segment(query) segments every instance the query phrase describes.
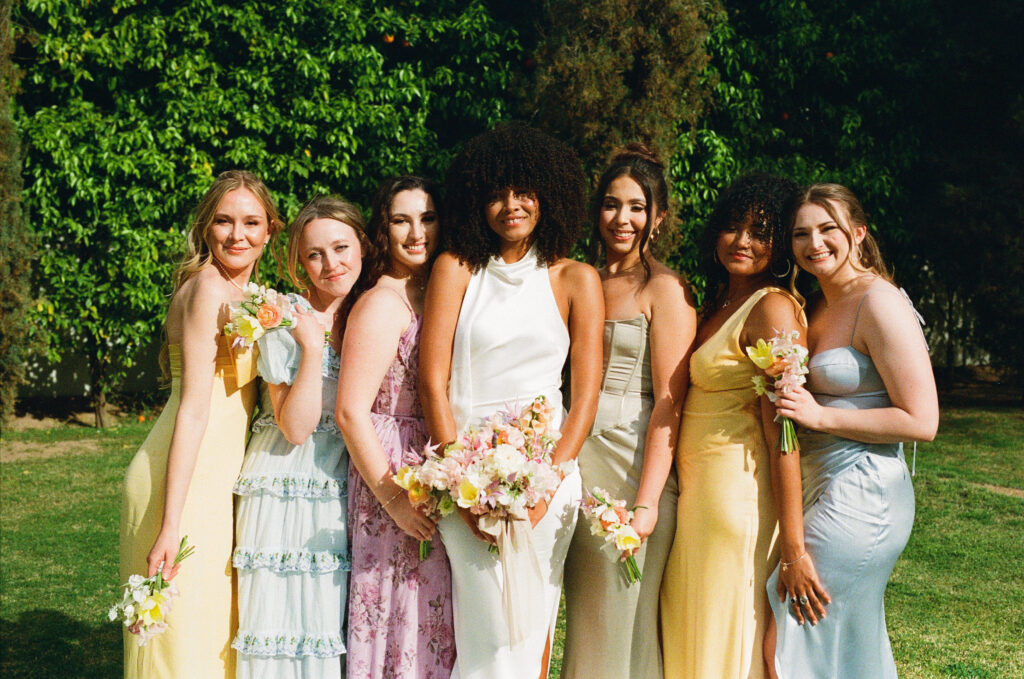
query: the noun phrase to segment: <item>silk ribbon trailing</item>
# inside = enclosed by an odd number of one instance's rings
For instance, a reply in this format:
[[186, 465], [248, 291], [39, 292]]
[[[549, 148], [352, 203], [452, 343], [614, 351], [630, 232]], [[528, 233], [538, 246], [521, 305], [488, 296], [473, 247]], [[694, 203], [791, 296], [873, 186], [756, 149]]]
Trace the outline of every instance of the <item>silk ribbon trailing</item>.
[[478, 524], [481, 531], [495, 538], [502, 570], [503, 586], [503, 606], [510, 637], [510, 644], [517, 645], [528, 637], [533, 627], [530, 619], [534, 607], [530, 604], [543, 599], [543, 578], [533, 542], [533, 529], [528, 517], [497, 518], [489, 515], [484, 515], [479, 518]]

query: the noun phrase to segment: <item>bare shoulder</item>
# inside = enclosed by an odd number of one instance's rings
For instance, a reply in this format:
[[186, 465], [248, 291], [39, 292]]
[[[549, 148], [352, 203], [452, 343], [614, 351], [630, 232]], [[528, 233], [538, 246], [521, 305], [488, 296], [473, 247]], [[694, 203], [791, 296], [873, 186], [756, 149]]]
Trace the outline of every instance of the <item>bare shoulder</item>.
[[172, 307], [179, 306], [187, 316], [196, 312], [205, 313], [212, 309], [216, 310], [230, 301], [232, 291], [227, 283], [214, 267], [210, 266], [201, 270], [186, 280], [175, 294], [171, 302]]
[[449, 251], [445, 251], [438, 256], [432, 265], [430, 273], [431, 279], [436, 276], [452, 280], [457, 280], [461, 278], [468, 280], [472, 273], [471, 269], [455, 255]]
[[751, 318], [757, 317], [767, 319], [788, 319], [798, 317], [800, 310], [800, 305], [792, 295], [779, 289], [771, 289], [756, 302], [750, 313]]
[[686, 278], [660, 262], [653, 262], [651, 276], [644, 289], [643, 294], [652, 306], [660, 306], [666, 304], [680, 304], [687, 307], [695, 308], [695, 299]]
[[596, 269], [591, 265], [567, 258], [562, 258], [548, 266], [549, 274], [562, 285], [571, 286], [582, 286], [588, 288], [595, 286], [599, 288], [601, 284], [600, 277]]
[[890, 282], [884, 280], [880, 280], [873, 283], [861, 306], [858, 326], [861, 320], [877, 327], [883, 327], [895, 324], [913, 326], [919, 325], [917, 315], [909, 300], [900, 289]]
[[401, 325], [406, 325], [410, 319], [408, 308], [398, 292], [378, 283], [372, 288], [361, 294], [354, 304], [350, 312], [350, 324], [357, 324], [368, 321], [378, 324], [384, 323], [391, 324], [401, 320]]

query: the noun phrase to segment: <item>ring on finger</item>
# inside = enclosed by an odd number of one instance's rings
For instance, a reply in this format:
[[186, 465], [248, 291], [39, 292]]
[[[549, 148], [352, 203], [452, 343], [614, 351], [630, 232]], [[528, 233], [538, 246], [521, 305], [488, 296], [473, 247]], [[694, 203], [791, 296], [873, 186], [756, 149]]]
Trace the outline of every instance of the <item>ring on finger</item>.
[[798, 599], [800, 605], [805, 606], [809, 604], [809, 600], [807, 596], [805, 595], [800, 595]]

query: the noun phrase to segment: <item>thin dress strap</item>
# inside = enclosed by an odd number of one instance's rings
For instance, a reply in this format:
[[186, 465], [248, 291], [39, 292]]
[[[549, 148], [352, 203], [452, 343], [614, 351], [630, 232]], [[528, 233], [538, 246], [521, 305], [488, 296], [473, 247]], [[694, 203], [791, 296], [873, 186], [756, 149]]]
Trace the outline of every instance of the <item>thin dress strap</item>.
[[852, 347], [860, 312], [864, 302], [872, 290], [873, 285], [863, 295], [858, 305], [855, 315], [854, 323], [852, 328], [848, 345]]
[[398, 297], [403, 304], [409, 311], [411, 314], [415, 315], [415, 312], [411, 305], [405, 297], [395, 289], [385, 286], [382, 289], [386, 290]]

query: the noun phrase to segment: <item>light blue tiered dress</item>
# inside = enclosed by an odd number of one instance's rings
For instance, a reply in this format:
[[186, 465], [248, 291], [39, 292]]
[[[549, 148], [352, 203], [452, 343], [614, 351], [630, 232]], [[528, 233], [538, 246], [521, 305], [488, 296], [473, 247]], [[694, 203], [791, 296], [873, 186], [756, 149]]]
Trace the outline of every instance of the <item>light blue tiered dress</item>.
[[319, 424], [307, 440], [297, 447], [287, 441], [275, 421], [267, 384], [293, 383], [302, 351], [287, 329], [270, 330], [259, 339], [258, 371], [262, 377], [260, 415], [252, 426], [253, 433], [234, 492], [238, 496], [236, 508], [236, 546], [232, 559], [238, 575], [239, 631], [232, 645], [238, 652], [238, 678], [292, 679], [307, 678], [339, 679], [343, 675], [341, 655], [345, 653], [342, 625], [349, 567], [346, 528], [346, 480], [348, 461], [343, 442], [333, 418], [340, 356], [327, 344], [322, 357], [322, 411]]
[[[809, 430], [801, 430], [798, 435], [801, 449], [805, 545], [832, 603], [826, 606], [827, 616], [815, 626], [797, 624], [789, 600], [781, 603], [777, 595], [778, 568], [769, 579], [767, 587], [778, 630], [775, 664], [780, 679], [894, 679], [897, 675], [886, 627], [883, 598], [889, 575], [908, 541], [914, 517], [914, 492], [901, 444], [868, 444]], [[809, 360], [808, 388], [822, 406], [853, 409], [883, 408], [891, 405], [885, 386], [870, 357], [847, 345], [817, 353]]]

